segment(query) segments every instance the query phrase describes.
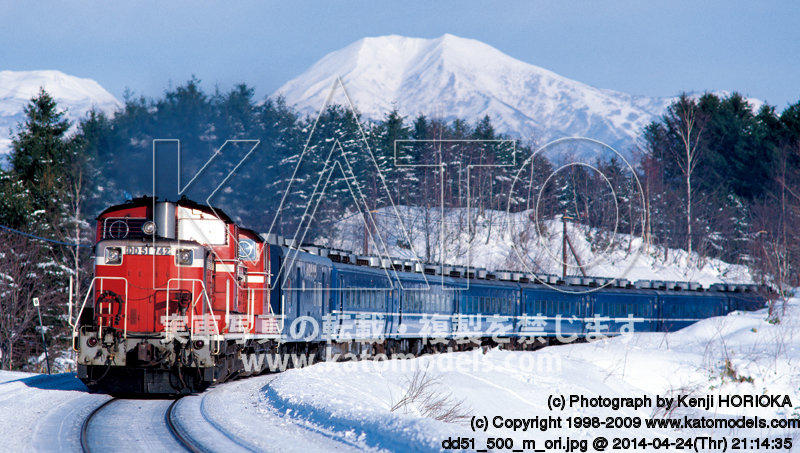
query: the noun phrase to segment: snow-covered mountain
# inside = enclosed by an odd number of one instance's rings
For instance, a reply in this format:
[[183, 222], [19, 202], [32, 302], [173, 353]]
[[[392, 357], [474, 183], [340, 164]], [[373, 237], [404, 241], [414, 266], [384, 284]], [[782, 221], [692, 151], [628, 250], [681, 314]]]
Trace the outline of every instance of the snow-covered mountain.
[[74, 123], [94, 107], [108, 113], [114, 112], [121, 104], [118, 100], [95, 81], [91, 79], [72, 76], [56, 70], [38, 70], [34, 71], [0, 71], [0, 155], [9, 152], [11, 141], [11, 132], [24, 118], [24, 107], [39, 91], [43, 87], [58, 103], [60, 109], [66, 110], [68, 119]]
[[310, 114], [317, 112], [329, 94], [335, 76], [341, 76], [344, 86], [358, 110], [368, 119], [380, 119], [396, 105], [403, 115], [415, 116], [420, 113], [450, 120], [458, 117], [474, 121], [488, 114], [498, 130], [525, 139], [535, 138], [539, 145], [564, 136], [584, 136], [604, 141], [625, 153], [645, 125], [663, 112], [673, 98], [653, 98], [596, 88], [561, 76], [550, 71], [513, 58], [482, 42], [447, 34], [435, 39], [410, 38], [396, 35], [365, 38], [325, 56], [303, 73], [277, 90], [276, 94], [284, 96], [288, 103]]

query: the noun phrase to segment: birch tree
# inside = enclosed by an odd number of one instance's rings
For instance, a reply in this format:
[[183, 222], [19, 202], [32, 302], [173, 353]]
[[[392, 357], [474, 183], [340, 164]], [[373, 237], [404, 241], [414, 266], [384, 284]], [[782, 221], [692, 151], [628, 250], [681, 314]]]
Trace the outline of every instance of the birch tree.
[[681, 146], [673, 150], [675, 159], [681, 171], [685, 183], [686, 197], [685, 215], [687, 240], [686, 244], [688, 253], [691, 254], [693, 250], [692, 229], [692, 197], [693, 193], [692, 176], [702, 155], [703, 148], [701, 144], [702, 133], [705, 125], [705, 118], [695, 102], [684, 92], [677, 102], [670, 107], [669, 118], [667, 122], [679, 138]]

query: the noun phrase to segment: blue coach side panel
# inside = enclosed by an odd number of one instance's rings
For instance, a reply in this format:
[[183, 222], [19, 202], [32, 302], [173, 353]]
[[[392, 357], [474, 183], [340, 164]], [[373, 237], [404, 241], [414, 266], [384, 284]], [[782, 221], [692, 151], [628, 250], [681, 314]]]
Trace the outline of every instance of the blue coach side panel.
[[582, 336], [585, 330], [583, 318], [591, 312], [592, 296], [585, 293], [586, 288], [563, 286], [560, 291], [544, 285], [531, 283], [522, 285], [521, 294], [521, 316], [516, 329], [521, 335], [549, 337], [559, 335], [566, 337]]
[[315, 341], [320, 339], [322, 335], [323, 317], [327, 312], [328, 301], [331, 296], [332, 270], [332, 262], [326, 258], [293, 249], [282, 248], [282, 255], [280, 261], [281, 266], [277, 271], [273, 271], [273, 285], [279, 286], [280, 302], [284, 319], [284, 335], [288, 334], [288, 341]]
[[728, 293], [729, 305], [730, 310], [752, 311], [767, 307], [766, 306], [766, 302], [767, 298], [763, 295], [756, 292], [736, 292], [732, 293]]
[[418, 337], [425, 338], [442, 338], [449, 337], [452, 333], [453, 326], [452, 322], [457, 303], [459, 292], [467, 285], [466, 280], [436, 275], [426, 275], [418, 273], [398, 272], [400, 280], [399, 301], [391, 333], [398, 338]]
[[334, 272], [333, 281], [335, 289], [332, 293], [329, 303], [330, 311], [330, 318], [328, 322], [331, 327], [334, 338], [341, 340], [368, 340], [379, 339], [385, 336], [392, 319], [392, 301], [395, 289], [397, 285], [390, 280], [391, 272], [382, 269], [338, 263], [333, 263]]
[[661, 310], [659, 314], [660, 325], [653, 331], [674, 331], [688, 326], [699, 320], [711, 317], [724, 315], [730, 311], [727, 293], [714, 291], [658, 291], [658, 298]]
[[[471, 279], [457, 295], [457, 303], [454, 308], [453, 334], [458, 337], [477, 337], [508, 336], [513, 334], [519, 310], [520, 287], [518, 283], [505, 281]], [[458, 279], [464, 282], [468, 280]]]
[[587, 333], [609, 334], [614, 335], [622, 333], [641, 331], [653, 331], [657, 326], [657, 319], [659, 310], [658, 292], [651, 290], [635, 289], [603, 288], [591, 293], [593, 311], [587, 314]]

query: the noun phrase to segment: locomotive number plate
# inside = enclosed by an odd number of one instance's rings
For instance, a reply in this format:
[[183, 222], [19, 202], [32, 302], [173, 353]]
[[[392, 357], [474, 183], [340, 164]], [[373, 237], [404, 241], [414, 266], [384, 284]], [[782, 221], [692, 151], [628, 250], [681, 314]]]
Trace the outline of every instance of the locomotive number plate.
[[125, 249], [125, 255], [171, 255], [171, 247], [165, 246], [127, 246]]

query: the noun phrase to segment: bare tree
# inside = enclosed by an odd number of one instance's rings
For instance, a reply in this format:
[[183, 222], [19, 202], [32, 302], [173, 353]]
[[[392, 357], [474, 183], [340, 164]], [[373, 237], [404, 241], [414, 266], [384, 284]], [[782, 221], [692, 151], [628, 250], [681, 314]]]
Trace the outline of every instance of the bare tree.
[[[781, 147], [781, 157], [776, 177], [776, 190], [768, 195], [767, 199], [754, 207], [754, 237], [752, 243], [752, 253], [756, 271], [760, 274], [765, 283], [771, 284], [777, 294], [777, 298], [770, 303], [769, 309], [770, 319], [779, 320], [785, 307], [785, 303], [792, 293], [792, 288], [798, 284], [796, 277], [796, 264], [800, 257], [800, 203], [800, 175], [793, 174], [787, 162], [790, 158], [800, 154], [800, 145]], [[776, 311], [776, 302], [781, 302], [781, 312]]]
[[408, 378], [405, 390], [398, 400], [394, 401], [389, 408], [391, 412], [402, 410], [408, 412], [412, 407], [422, 416], [449, 423], [463, 423], [469, 420], [471, 413], [464, 400], [455, 398], [451, 393], [442, 390], [442, 383], [440, 377], [430, 375], [427, 367], [423, 369], [418, 369]]
[[687, 225], [687, 251], [691, 254], [693, 250], [692, 231], [692, 175], [701, 157], [703, 148], [700, 144], [703, 130], [705, 125], [705, 118], [696, 103], [684, 93], [673, 107], [674, 121], [672, 126], [680, 139], [682, 147], [678, 150], [673, 149], [677, 163], [684, 177], [686, 188], [686, 208], [685, 212]]
[[32, 302], [32, 297], [39, 297], [43, 310], [55, 303], [56, 297], [52, 279], [48, 278], [47, 250], [35, 241], [14, 233], [0, 232], [0, 352], [2, 356], [0, 366], [6, 369], [11, 369], [14, 357], [14, 349], [22, 340], [25, 333], [30, 331], [34, 325], [36, 312]]

